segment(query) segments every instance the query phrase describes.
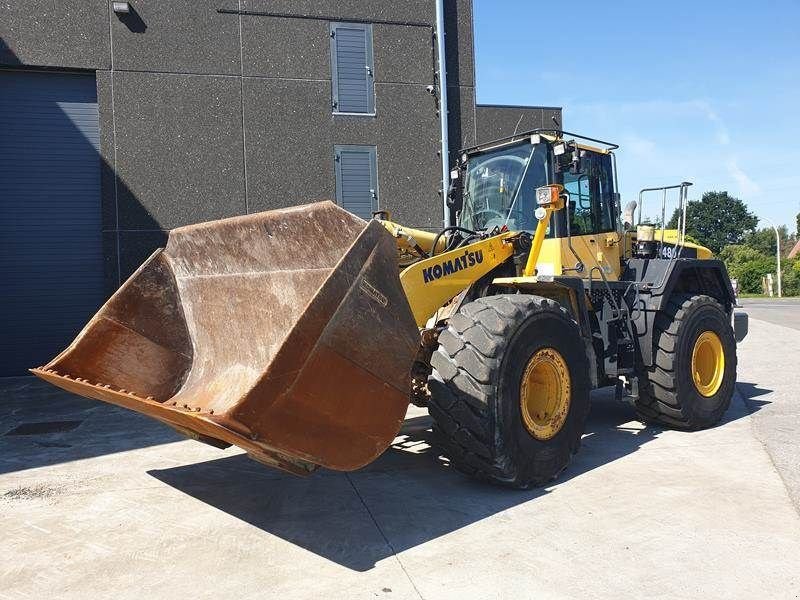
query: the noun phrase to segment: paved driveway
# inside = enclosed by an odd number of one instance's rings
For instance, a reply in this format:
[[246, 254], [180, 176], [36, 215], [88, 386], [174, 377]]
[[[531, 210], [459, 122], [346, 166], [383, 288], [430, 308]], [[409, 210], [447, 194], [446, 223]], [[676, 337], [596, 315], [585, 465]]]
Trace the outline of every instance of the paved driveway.
[[[785, 313], [781, 325], [759, 320], [752, 320], [749, 334], [740, 347], [741, 355], [738, 372], [738, 388], [753, 413], [751, 418], [756, 436], [765, 446], [777, 470], [783, 479], [796, 506], [800, 511], [800, 331], [800, 302], [790, 307], [775, 310], [771, 306], [765, 310]], [[745, 309], [751, 311], [749, 304]]]
[[705, 432], [685, 433], [641, 426], [628, 406], [616, 403], [607, 393], [597, 393], [580, 454], [556, 485], [531, 492], [508, 491], [474, 482], [451, 470], [429, 443], [428, 416], [413, 410], [395, 446], [369, 468], [350, 474], [325, 472], [303, 480], [264, 468], [233, 450], [221, 451], [177, 437], [170, 429], [128, 412], [69, 396], [30, 379], [5, 381], [0, 391], [0, 473], [0, 598], [364, 598], [797, 598], [800, 588], [800, 520], [775, 463], [784, 468], [769, 440], [797, 436], [782, 409], [796, 404], [796, 357], [789, 354], [798, 337], [793, 330], [754, 320], [751, 335], [741, 348], [740, 377], [749, 407], [738, 396], [721, 425]]

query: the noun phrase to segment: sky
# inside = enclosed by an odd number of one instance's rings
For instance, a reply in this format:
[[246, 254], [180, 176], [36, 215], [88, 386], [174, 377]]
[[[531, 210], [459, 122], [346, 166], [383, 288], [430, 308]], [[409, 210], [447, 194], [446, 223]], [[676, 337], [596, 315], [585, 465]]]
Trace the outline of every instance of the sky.
[[[577, 0], [565, 2], [529, 0], [474, 0], [477, 91], [478, 103], [553, 106], [563, 107], [563, 125], [566, 130], [617, 143], [618, 172], [623, 204], [638, 197], [639, 189], [692, 180], [689, 199], [699, 199], [704, 191], [725, 190], [744, 201], [761, 220], [758, 226], [767, 226], [766, 218], [795, 232], [795, 216], [800, 210], [800, 15], [800, 0], [756, 2], [706, 0], [658, 2], [619, 0], [608, 2]], [[644, 215], [655, 216], [660, 210], [660, 199], [648, 198]]]

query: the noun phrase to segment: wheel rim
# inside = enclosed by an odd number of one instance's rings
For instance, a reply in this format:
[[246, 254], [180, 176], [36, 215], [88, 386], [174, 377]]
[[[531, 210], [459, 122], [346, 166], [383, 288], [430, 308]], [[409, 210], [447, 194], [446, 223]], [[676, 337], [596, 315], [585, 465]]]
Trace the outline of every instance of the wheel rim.
[[557, 350], [547, 347], [539, 350], [531, 357], [523, 374], [520, 390], [520, 407], [524, 425], [530, 434], [538, 440], [547, 440], [555, 436], [562, 428], [568, 415], [571, 395], [571, 382], [566, 362]]
[[698, 392], [705, 397], [711, 397], [719, 391], [723, 379], [725, 367], [725, 359], [723, 347], [720, 338], [713, 331], [704, 331], [697, 339], [694, 346], [691, 363], [694, 384]]

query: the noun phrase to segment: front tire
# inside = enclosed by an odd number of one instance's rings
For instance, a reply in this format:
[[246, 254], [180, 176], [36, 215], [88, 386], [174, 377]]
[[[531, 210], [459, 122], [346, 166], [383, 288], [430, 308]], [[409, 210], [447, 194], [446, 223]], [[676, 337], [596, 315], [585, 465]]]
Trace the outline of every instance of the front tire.
[[649, 368], [641, 367], [639, 371], [639, 398], [636, 403], [637, 412], [646, 421], [655, 422], [680, 429], [697, 430], [711, 427], [719, 421], [730, 405], [735, 385], [737, 363], [735, 338], [728, 315], [716, 300], [706, 295], [678, 295], [669, 302], [666, 309], [657, 314], [654, 327], [654, 364]]
[[429, 409], [452, 465], [463, 472], [494, 483], [524, 489], [548, 483], [566, 468], [579, 446], [589, 408], [589, 365], [583, 340], [577, 324], [559, 303], [537, 296], [516, 294], [486, 297], [464, 305], [451, 319], [439, 339], [439, 346], [431, 361], [433, 369], [429, 382], [431, 394]]

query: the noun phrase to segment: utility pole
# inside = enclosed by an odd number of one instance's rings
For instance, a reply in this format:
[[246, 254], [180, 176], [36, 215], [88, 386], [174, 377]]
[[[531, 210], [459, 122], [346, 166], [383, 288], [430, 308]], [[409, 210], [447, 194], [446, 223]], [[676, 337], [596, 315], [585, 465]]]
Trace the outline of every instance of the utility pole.
[[772, 221], [765, 217], [761, 217], [771, 225], [775, 232], [776, 236], [776, 253], [777, 271], [777, 275], [778, 297], [782, 297], [782, 288], [781, 267], [780, 236], [779, 231]]

